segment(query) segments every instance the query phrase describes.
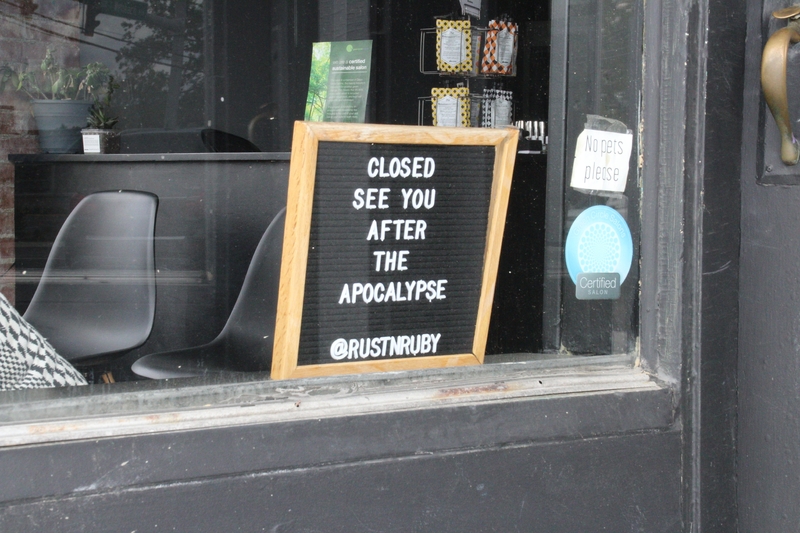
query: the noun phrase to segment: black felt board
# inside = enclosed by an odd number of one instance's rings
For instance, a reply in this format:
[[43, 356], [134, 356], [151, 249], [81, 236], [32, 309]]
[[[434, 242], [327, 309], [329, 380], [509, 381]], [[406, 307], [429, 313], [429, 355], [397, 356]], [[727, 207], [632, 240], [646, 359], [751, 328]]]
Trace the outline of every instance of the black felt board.
[[[344, 143], [320, 141], [318, 151], [298, 358], [298, 365], [322, 364], [471, 353], [480, 296], [495, 154], [493, 146], [402, 145], [359, 143]], [[346, 283], [351, 297], [354, 283], [382, 285], [386, 295], [390, 283], [401, 283], [401, 297], [408, 297], [408, 284], [417, 280], [431, 281], [448, 280], [440, 294], [446, 298], [429, 301], [425, 294], [432, 294], [427, 285], [419, 300], [405, 301], [363, 303], [363, 296], [355, 303], [340, 302]], [[435, 170], [431, 177], [369, 177], [368, 170], [370, 159], [383, 157], [386, 173], [393, 158], [434, 158]], [[396, 240], [396, 226], [392, 223], [384, 241], [367, 239], [374, 219], [379, 230], [383, 219], [424, 220], [424, 239]], [[387, 209], [354, 209], [355, 190], [370, 188], [389, 188]], [[407, 251], [406, 271], [376, 271], [376, 251], [396, 252]], [[435, 191], [435, 202], [431, 208], [403, 209], [403, 188]], [[402, 354], [391, 355], [393, 340], [401, 343]], [[435, 353], [431, 352], [434, 335], [439, 335]], [[410, 236], [421, 236], [414, 222]], [[359, 343], [354, 358], [351, 339]], [[331, 349], [335, 342], [337, 358], [332, 357]], [[362, 339], [380, 339], [366, 344]], [[408, 345], [400, 337], [409, 337]]]

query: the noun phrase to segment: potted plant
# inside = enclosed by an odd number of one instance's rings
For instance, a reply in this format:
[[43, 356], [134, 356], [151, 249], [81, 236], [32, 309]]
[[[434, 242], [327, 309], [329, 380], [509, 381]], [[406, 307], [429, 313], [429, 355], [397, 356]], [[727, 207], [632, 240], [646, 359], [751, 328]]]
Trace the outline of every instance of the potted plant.
[[111, 98], [114, 92], [119, 86], [115, 81], [113, 76], [109, 76], [106, 87], [105, 94], [102, 98], [96, 99], [89, 110], [88, 127], [82, 130], [83, 146], [84, 153], [102, 153], [109, 154], [118, 153], [120, 148], [120, 141], [119, 134], [112, 128], [118, 123], [118, 118], [110, 115]]
[[16, 90], [29, 95], [39, 135], [40, 149], [46, 153], [72, 153], [80, 151], [80, 130], [86, 123], [86, 117], [96, 90], [106, 84], [110, 74], [108, 69], [100, 62], [91, 63], [83, 67], [73, 68], [64, 67], [56, 60], [52, 49], [48, 48], [44, 58], [38, 67], [15, 70], [7, 65], [0, 69], [0, 84], [4, 86], [10, 83]]

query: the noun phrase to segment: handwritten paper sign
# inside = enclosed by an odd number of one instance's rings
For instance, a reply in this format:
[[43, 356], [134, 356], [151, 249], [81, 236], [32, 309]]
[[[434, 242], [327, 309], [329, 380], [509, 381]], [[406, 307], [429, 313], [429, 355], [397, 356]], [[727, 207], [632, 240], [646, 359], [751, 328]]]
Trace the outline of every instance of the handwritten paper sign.
[[349, 126], [334, 124], [297, 123], [294, 136], [272, 378], [282, 378], [449, 366], [482, 363], [516, 146], [517, 130], [496, 130], [393, 126]]
[[633, 139], [632, 134], [585, 129], [578, 137], [570, 185], [574, 188], [610, 192], [624, 192], [627, 182]]

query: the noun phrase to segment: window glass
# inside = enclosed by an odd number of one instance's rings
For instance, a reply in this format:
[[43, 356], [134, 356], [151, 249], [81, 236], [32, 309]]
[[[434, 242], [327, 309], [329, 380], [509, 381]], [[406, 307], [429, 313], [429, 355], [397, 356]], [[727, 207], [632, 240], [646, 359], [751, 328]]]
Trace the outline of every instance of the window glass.
[[[592, 206], [606, 206], [618, 213], [631, 233], [631, 260], [621, 257], [625, 252], [624, 229], [617, 228], [615, 219], [594, 216], [590, 210], [573, 236], [577, 237], [579, 253], [606, 242], [605, 252], [595, 254], [594, 261], [606, 261], [618, 265], [600, 270], [612, 270], [630, 267], [620, 287], [620, 297], [613, 300], [578, 300], [575, 296], [575, 284], [569, 275], [563, 277], [560, 335], [561, 349], [578, 354], [609, 353], [626, 353], [634, 350], [638, 329], [638, 298], [639, 174], [637, 137], [640, 107], [641, 67], [641, 4], [636, 2], [616, 1], [571, 1], [569, 7], [569, 48], [567, 54], [567, 82], [565, 144], [564, 235], [565, 245], [571, 228], [580, 215]], [[626, 183], [616, 190], [611, 190], [617, 183], [616, 164], [605, 167], [592, 158], [582, 161], [577, 178], [586, 188], [572, 187], [577, 159], [572, 161], [574, 154], [590, 142], [595, 151], [621, 151], [625, 136], [581, 135], [587, 127], [612, 132], [631, 132], [630, 168]], [[593, 258], [580, 256], [578, 262], [589, 263]], [[557, 252], [565, 257], [567, 270], [570, 260], [562, 249]], [[594, 290], [600, 290], [603, 280], [600, 276]], [[607, 120], [595, 119], [590, 127], [590, 114]]]
[[[259, 286], [271, 265], [259, 260], [286, 200], [293, 123], [304, 119], [314, 87], [313, 43], [371, 41], [365, 123], [423, 125], [455, 120], [454, 126], [487, 127], [512, 124], [521, 130], [486, 350], [486, 363], [516, 359], [634, 352], [638, 333], [639, 117], [641, 77], [641, 6], [626, 0], [573, 0], [554, 17], [549, 0], [496, 0], [477, 2], [469, 18], [456, 1], [282, 0], [277, 2], [202, 0], [23, 0], [0, 4], [0, 83], [0, 179], [0, 263], [11, 323], [16, 319], [12, 307], [34, 327], [26, 347], [46, 340], [91, 383], [216, 374], [241, 380], [240, 372], [269, 372], [270, 312], [242, 298], [268, 298], [269, 289]], [[445, 41], [468, 18], [469, 55]], [[69, 130], [86, 126], [88, 116], [92, 126], [112, 126], [116, 136], [94, 131], [70, 138]], [[156, 357], [143, 374], [131, 369], [146, 356], [168, 353], [169, 365]], [[70, 127], [62, 120], [68, 106], [78, 116]], [[6, 334], [6, 353], [21, 350]], [[561, 112], [553, 116], [553, 101], [559, 101]], [[63, 363], [54, 355], [42, 365]]]

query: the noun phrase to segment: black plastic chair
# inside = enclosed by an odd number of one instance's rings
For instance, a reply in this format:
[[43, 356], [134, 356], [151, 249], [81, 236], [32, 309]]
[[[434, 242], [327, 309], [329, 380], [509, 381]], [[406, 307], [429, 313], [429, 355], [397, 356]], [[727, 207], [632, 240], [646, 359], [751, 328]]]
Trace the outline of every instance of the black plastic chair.
[[69, 215], [56, 237], [34, 296], [23, 317], [47, 339], [61, 356], [73, 363], [126, 352], [143, 344], [151, 333], [154, 317], [156, 295], [154, 257], [154, 228], [158, 201], [156, 196], [148, 193], [127, 191], [93, 193], [82, 199]]
[[173, 351], [150, 354], [139, 359], [132, 366], [132, 371], [141, 376], [154, 379], [189, 377], [216, 374], [269, 371], [271, 364], [278, 296], [285, 214], [285, 209], [277, 214], [263, 235], [251, 261], [240, 293], [224, 328], [214, 340], [205, 345]]

